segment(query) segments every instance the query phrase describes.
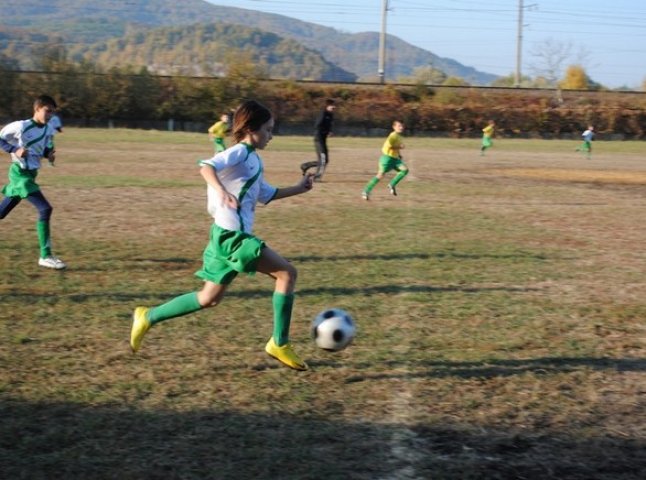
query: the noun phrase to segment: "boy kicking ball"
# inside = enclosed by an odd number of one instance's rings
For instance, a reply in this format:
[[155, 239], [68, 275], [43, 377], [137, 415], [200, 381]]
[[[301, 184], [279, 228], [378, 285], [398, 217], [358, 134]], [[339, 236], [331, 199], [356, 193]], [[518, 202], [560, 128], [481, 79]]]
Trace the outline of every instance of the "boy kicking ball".
[[289, 340], [289, 336], [297, 272], [294, 266], [252, 233], [256, 203], [266, 204], [272, 201], [306, 193], [312, 189], [312, 174], [305, 175], [293, 186], [277, 188], [266, 182], [263, 175], [264, 167], [258, 151], [265, 148], [273, 136], [274, 119], [270, 111], [256, 101], [250, 100], [243, 103], [236, 111], [233, 118], [233, 136], [236, 144], [228, 149], [200, 162], [200, 172], [207, 185], [208, 209], [214, 220], [211, 229], [210, 240], [204, 252], [202, 269], [195, 274], [205, 281], [201, 290], [182, 294], [161, 305], [150, 308], [141, 306], [135, 309], [131, 328], [130, 345], [134, 353], [140, 349], [144, 336], [149, 329], [163, 321], [182, 316], [220, 304], [229, 285], [241, 273], [252, 274], [260, 272], [275, 280], [272, 302], [274, 318], [273, 333], [265, 346], [265, 352], [290, 368], [297, 370], [307, 370], [308, 366], [295, 352]]

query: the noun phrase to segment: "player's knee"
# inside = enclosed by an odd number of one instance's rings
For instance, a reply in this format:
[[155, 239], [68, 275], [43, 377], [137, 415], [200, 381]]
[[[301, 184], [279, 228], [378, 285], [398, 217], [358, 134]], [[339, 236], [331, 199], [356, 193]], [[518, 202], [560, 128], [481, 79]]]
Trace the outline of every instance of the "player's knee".
[[197, 298], [199, 305], [203, 308], [209, 308], [217, 306], [220, 302], [224, 294], [224, 291], [217, 291], [211, 290], [205, 287], [197, 293]]
[[51, 217], [53, 210], [53, 208], [50, 204], [39, 209], [39, 220], [44, 221], [49, 221]]
[[289, 290], [293, 289], [296, 283], [298, 274], [297, 269], [289, 263], [285, 269], [278, 272], [277, 277], [277, 281], [279, 282]]
[[285, 270], [287, 277], [290, 282], [290, 283], [295, 284], [298, 276], [298, 272], [296, 268], [291, 264], [289, 264], [287, 269]]

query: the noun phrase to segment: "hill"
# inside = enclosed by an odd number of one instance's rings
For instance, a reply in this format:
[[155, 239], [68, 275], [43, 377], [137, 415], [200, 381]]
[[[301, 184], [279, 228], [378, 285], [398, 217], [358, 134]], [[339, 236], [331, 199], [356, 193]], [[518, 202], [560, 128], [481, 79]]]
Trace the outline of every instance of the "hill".
[[[4, 6], [0, 25], [16, 27], [45, 34], [55, 34], [64, 38], [67, 45], [90, 44], [124, 36], [133, 29], [140, 32], [161, 27], [178, 27], [203, 23], [226, 23], [254, 27], [297, 42], [310, 49], [317, 51], [329, 62], [364, 79], [375, 78], [377, 69], [379, 33], [373, 32], [351, 34], [284, 16], [231, 7], [217, 6], [201, 0], [184, 0], [180, 3], [173, 0], [131, 0], [125, 3], [117, 0], [104, 0], [99, 5], [89, 0], [60, 0], [56, 2], [45, 0], [26, 0], [18, 4]], [[441, 57], [389, 35], [387, 41], [387, 53], [386, 78], [393, 79], [402, 75], [410, 75], [416, 67], [430, 64], [450, 75], [459, 76], [475, 84], [487, 84], [498, 77], [463, 65], [453, 60]]]
[[139, 33], [131, 32], [122, 37], [92, 44], [88, 46], [78, 46], [69, 50], [76, 59], [90, 59], [103, 66], [110, 67], [124, 65], [145, 66], [152, 72], [159, 74], [210, 76], [220, 76], [226, 73], [226, 66], [235, 58], [250, 62], [272, 78], [313, 79], [333, 79], [351, 82], [356, 80], [356, 75], [346, 71], [327, 61], [320, 53], [305, 47], [299, 43], [262, 30], [231, 24], [212, 23], [177, 27], [164, 27]]

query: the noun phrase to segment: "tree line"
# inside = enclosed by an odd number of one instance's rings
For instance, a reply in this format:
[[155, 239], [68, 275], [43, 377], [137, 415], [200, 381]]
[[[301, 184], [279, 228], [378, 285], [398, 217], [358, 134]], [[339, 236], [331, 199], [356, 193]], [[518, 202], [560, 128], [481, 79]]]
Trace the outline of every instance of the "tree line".
[[263, 71], [253, 64], [243, 60], [229, 64], [226, 75], [218, 78], [158, 76], [150, 74], [145, 68], [115, 67], [102, 71], [89, 62], [73, 63], [63, 58], [50, 57], [42, 63], [40, 72], [21, 72], [0, 63], [0, 94], [4, 100], [0, 106], [0, 122], [30, 117], [32, 99], [45, 92], [57, 100], [62, 117], [70, 124], [82, 126], [122, 126], [162, 128], [171, 119], [175, 129], [202, 130], [226, 111], [230, 111], [244, 99], [254, 98], [268, 105], [276, 115], [278, 131], [284, 133], [310, 133], [313, 121], [326, 98], [337, 99], [338, 133], [352, 135], [382, 134], [396, 118], [405, 122], [410, 133], [419, 135], [478, 136], [487, 120], [495, 119], [500, 135], [556, 137], [577, 134], [589, 124], [594, 124], [601, 137], [646, 139], [646, 93], [630, 92], [471, 87], [462, 85], [435, 86], [422, 83], [402, 85], [334, 84], [288, 81], [270, 81], [263, 78]]

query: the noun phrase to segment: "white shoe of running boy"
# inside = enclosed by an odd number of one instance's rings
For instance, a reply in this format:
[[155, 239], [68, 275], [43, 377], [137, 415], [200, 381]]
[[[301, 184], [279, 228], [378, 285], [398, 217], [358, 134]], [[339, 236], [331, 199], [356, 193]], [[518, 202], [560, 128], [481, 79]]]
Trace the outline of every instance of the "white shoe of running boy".
[[50, 256], [43, 258], [39, 258], [38, 265], [44, 267], [58, 270], [65, 269], [67, 265], [63, 261], [56, 257], [52, 256]]

